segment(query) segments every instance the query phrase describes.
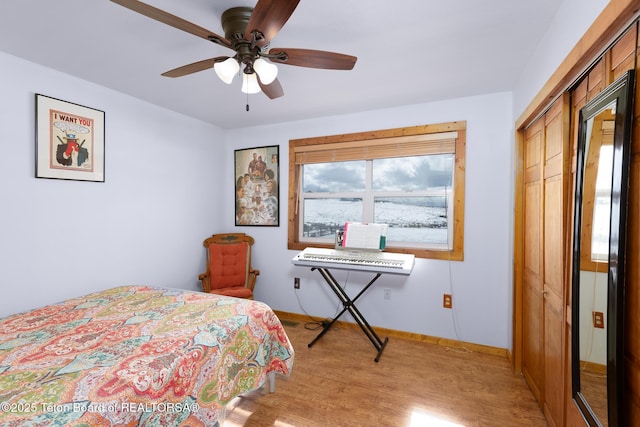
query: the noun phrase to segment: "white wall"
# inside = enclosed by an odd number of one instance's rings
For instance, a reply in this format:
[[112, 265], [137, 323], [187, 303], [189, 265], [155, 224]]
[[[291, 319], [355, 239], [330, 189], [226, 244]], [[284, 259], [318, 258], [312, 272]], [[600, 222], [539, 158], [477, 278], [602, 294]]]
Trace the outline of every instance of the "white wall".
[[[220, 129], [61, 73], [0, 53], [1, 130], [0, 144], [3, 160], [0, 172], [0, 317], [107, 287], [130, 284], [143, 284], [197, 289], [197, 275], [204, 266], [202, 239], [217, 230], [221, 213], [216, 184], [222, 180], [220, 149], [223, 143]], [[35, 179], [35, 92], [105, 111], [106, 129], [106, 171], [104, 183]]]
[[[513, 166], [512, 137], [512, 103], [510, 93], [495, 94], [319, 119], [229, 131], [226, 158], [232, 158], [233, 150], [264, 145], [279, 145], [282, 169], [280, 175], [280, 227], [235, 227], [256, 237], [253, 266], [261, 270], [256, 287], [256, 296], [278, 310], [330, 317], [341, 307], [318, 273], [305, 268], [291, 266], [291, 259], [297, 252], [287, 250], [288, 140], [302, 138], [463, 120], [467, 121], [465, 226], [465, 258], [463, 262], [453, 262], [418, 259], [414, 271], [408, 278], [385, 275], [358, 300], [358, 306], [371, 325], [506, 348], [511, 346], [511, 314], [510, 310], [512, 246], [511, 233], [508, 227], [512, 213], [512, 199], [510, 177]], [[336, 278], [342, 282], [348, 280], [347, 291], [353, 295], [371, 278], [371, 274], [355, 273], [336, 272]], [[233, 171], [230, 165], [226, 173], [224, 199], [233, 200]], [[453, 293], [454, 310], [442, 309], [443, 293]], [[233, 210], [228, 209], [224, 214], [224, 222], [232, 229], [234, 224]], [[301, 290], [293, 290], [293, 277], [302, 277]], [[383, 288], [391, 288], [391, 300], [383, 300]], [[457, 321], [458, 334], [454, 327], [454, 314]]]
[[536, 50], [532, 54], [528, 63], [519, 79], [514, 92], [514, 121], [519, 117], [573, 48], [610, 1], [606, 0], [563, 0], [555, 17], [548, 29], [543, 29], [544, 35]]
[[581, 360], [592, 362], [604, 366], [607, 364], [607, 329], [609, 320], [605, 314], [604, 322], [605, 328], [595, 328], [593, 325], [593, 312], [607, 313], [608, 291], [608, 273], [586, 271], [580, 270], [580, 296], [579, 300], [580, 329], [579, 333], [580, 341], [580, 348], [579, 352]]

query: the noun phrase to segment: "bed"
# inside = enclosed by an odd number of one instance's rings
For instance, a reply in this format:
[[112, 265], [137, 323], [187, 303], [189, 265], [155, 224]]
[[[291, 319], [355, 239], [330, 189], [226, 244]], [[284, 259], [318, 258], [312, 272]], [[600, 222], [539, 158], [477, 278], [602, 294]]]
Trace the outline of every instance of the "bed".
[[265, 303], [190, 291], [142, 286], [125, 286], [114, 288], [0, 319], [0, 426], [48, 426], [55, 425], [84, 426], [220, 426], [224, 416], [224, 406], [236, 396], [262, 387], [276, 374], [289, 375], [293, 366], [294, 350], [278, 318]]

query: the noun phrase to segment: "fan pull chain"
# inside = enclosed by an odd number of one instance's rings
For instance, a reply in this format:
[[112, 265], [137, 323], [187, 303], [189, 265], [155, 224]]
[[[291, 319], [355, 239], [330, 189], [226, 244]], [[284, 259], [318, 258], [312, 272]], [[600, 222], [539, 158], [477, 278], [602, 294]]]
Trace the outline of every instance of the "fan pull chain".
[[[246, 110], [248, 113], [250, 109], [249, 104], [249, 94], [247, 90], [246, 96], [247, 100], [246, 101]], [[248, 80], [248, 75], [243, 73], [245, 78]]]

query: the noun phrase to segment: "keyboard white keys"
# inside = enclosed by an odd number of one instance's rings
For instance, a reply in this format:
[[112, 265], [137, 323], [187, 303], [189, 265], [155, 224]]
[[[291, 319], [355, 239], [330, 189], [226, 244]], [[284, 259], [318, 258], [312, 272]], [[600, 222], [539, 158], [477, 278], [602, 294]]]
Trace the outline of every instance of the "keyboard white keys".
[[292, 264], [313, 267], [320, 267], [381, 272], [396, 274], [410, 274], [413, 268], [415, 259], [414, 255], [384, 252], [374, 252], [360, 251], [340, 250], [321, 248], [307, 248], [292, 258]]

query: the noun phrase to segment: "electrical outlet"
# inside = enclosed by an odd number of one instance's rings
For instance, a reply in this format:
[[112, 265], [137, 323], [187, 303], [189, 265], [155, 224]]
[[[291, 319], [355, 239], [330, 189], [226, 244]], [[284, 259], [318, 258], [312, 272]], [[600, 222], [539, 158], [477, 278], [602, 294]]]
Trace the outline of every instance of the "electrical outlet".
[[452, 296], [449, 294], [444, 294], [443, 299], [443, 307], [446, 308], [451, 309], [452, 307]]
[[384, 291], [384, 299], [386, 300], [390, 300], [391, 298], [391, 292], [390, 288], [385, 288]]
[[294, 289], [300, 289], [300, 278], [296, 277], [294, 279]]
[[591, 314], [593, 314], [593, 324], [594, 328], [604, 328], [604, 316], [603, 312], [597, 312], [595, 311]]

